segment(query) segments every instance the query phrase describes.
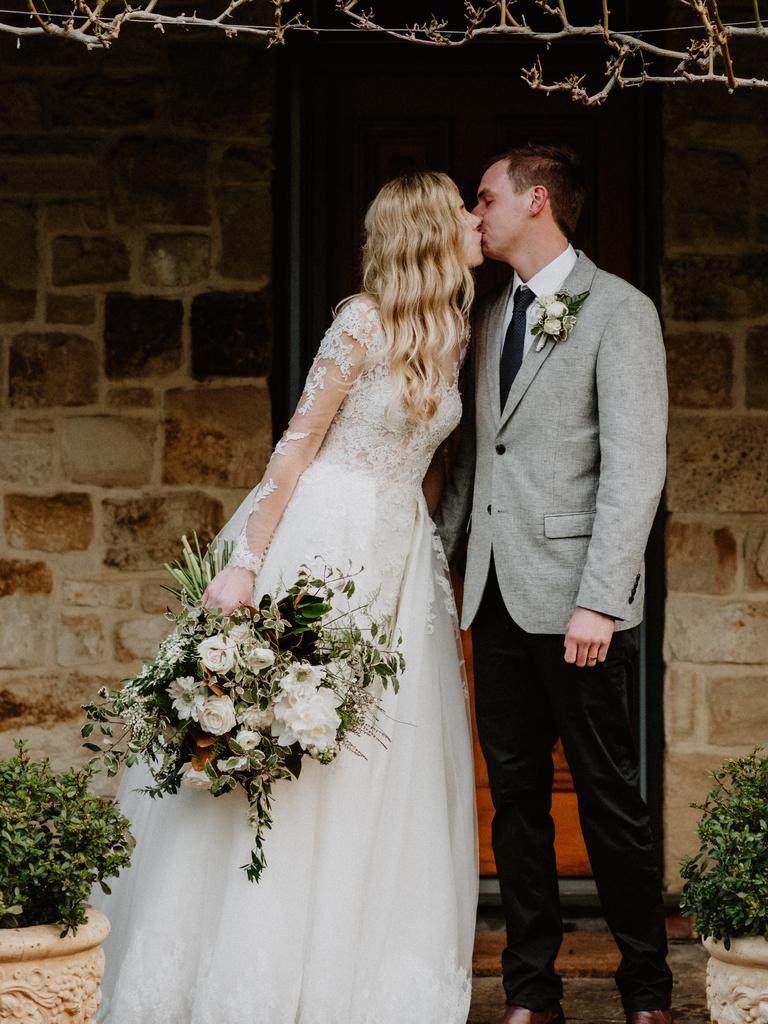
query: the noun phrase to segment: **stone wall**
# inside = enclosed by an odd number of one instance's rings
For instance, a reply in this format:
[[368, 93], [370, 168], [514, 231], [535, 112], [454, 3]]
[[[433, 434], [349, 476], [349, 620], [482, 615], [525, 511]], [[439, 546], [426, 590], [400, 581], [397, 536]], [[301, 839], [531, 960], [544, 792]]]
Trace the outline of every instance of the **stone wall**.
[[703, 92], [682, 87], [668, 92], [663, 105], [665, 146], [663, 308], [669, 367], [671, 414], [667, 508], [666, 705], [665, 826], [668, 887], [679, 888], [679, 856], [698, 847], [694, 829], [698, 813], [688, 805], [712, 787], [704, 771], [768, 738], [768, 243], [768, 96], [757, 92]]
[[93, 697], [98, 686], [131, 674], [167, 629], [161, 563], [176, 556], [180, 534], [196, 529], [205, 539], [213, 535], [259, 476], [272, 444], [268, 381], [272, 347], [270, 306], [272, 133], [272, 61], [263, 48], [222, 38], [168, 37], [139, 25], [110, 51], [88, 53], [72, 44], [3, 45], [0, 69], [0, 446], [0, 757], [9, 754], [12, 737], [25, 736], [35, 752], [67, 764], [80, 755], [80, 703]]

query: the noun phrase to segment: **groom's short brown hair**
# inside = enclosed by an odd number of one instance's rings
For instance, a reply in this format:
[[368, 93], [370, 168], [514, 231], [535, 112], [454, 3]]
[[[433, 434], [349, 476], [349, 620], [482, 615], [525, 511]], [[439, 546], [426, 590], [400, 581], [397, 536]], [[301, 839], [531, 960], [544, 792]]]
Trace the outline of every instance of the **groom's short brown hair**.
[[510, 150], [495, 158], [493, 162], [501, 160], [507, 161], [507, 171], [514, 191], [518, 193], [537, 184], [544, 185], [548, 189], [553, 218], [567, 238], [571, 238], [577, 225], [586, 194], [586, 183], [582, 164], [577, 154], [568, 147], [528, 143]]

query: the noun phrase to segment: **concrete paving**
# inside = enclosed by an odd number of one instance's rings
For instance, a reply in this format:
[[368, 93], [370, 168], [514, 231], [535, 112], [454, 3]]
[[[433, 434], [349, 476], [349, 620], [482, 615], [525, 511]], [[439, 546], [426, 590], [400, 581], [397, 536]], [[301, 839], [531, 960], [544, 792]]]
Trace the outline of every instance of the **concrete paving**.
[[[705, 983], [706, 953], [698, 942], [671, 942], [669, 962], [674, 975], [673, 1010], [676, 1024], [707, 1024], [710, 1018], [706, 1008]], [[610, 978], [579, 977], [565, 979], [564, 1009], [567, 1020], [584, 1024], [624, 1024], [624, 1015], [615, 985]], [[473, 985], [473, 1000], [468, 1024], [496, 1024], [506, 1009], [500, 979], [496, 977], [475, 977]]]

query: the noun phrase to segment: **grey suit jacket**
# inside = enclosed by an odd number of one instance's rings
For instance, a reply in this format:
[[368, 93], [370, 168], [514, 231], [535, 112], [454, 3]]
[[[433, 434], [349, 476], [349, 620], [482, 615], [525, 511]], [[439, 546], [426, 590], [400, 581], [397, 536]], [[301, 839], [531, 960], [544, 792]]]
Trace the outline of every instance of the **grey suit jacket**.
[[615, 617], [617, 630], [637, 625], [643, 615], [645, 547], [664, 483], [666, 460], [667, 397], [664, 348], [658, 316], [651, 300], [628, 283], [599, 269], [582, 253], [563, 286], [574, 294], [590, 291], [566, 342], [547, 341], [539, 352], [532, 346], [513, 382], [504, 410], [499, 409], [500, 332], [507, 286], [480, 306], [474, 319], [473, 351], [468, 360], [461, 445], [436, 518], [448, 559], [453, 559], [466, 530], [469, 535], [461, 626], [467, 629], [478, 611], [493, 554], [503, 598], [511, 617], [528, 633], [563, 633], [577, 605]]

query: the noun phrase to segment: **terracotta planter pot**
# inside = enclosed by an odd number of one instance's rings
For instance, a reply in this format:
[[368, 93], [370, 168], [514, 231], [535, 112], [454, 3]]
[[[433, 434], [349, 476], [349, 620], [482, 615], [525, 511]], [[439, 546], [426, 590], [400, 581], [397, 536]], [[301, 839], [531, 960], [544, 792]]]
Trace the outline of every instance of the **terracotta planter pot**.
[[61, 927], [49, 925], [12, 929], [0, 929], [0, 1021], [22, 1024], [91, 1024], [100, 1003], [104, 953], [100, 946], [110, 931], [109, 920], [100, 912], [90, 908], [86, 922], [79, 927], [76, 934], [60, 938]]
[[716, 1024], [768, 1024], [768, 940], [752, 937], [732, 939], [730, 949], [726, 950], [722, 942], [704, 938], [703, 943], [710, 955], [707, 968], [707, 996], [711, 1019]]

